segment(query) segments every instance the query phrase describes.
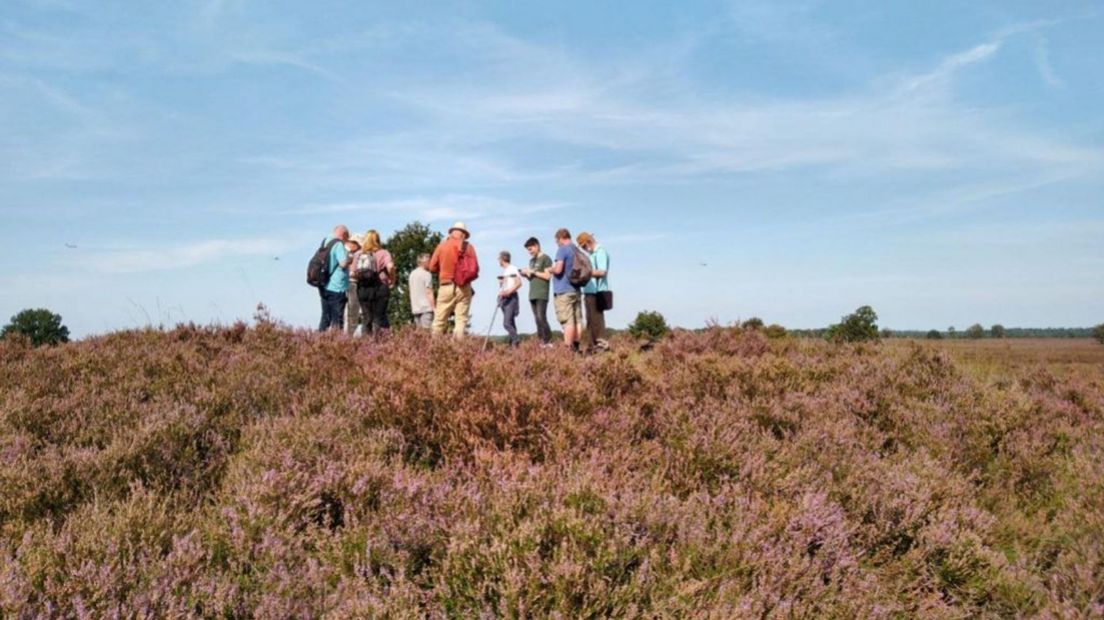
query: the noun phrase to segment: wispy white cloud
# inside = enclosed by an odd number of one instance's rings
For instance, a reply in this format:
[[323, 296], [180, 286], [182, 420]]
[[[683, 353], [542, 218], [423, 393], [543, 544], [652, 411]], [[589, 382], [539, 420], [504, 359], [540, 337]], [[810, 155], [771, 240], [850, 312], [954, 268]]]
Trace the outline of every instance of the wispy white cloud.
[[985, 61], [993, 57], [1001, 47], [1002, 42], [998, 40], [977, 45], [967, 50], [945, 57], [936, 68], [929, 72], [909, 78], [902, 85], [904, 91], [915, 91], [935, 85], [943, 85], [959, 71], [965, 67]]
[[[793, 170], [853, 175], [976, 169], [979, 173], [1019, 178], [1055, 166], [1071, 166], [1079, 172], [1100, 166], [1102, 152], [1096, 147], [1017, 127], [1003, 111], [991, 114], [957, 101], [951, 91], [962, 70], [994, 60], [1009, 33], [939, 59], [930, 70], [873, 81], [868, 89], [844, 95], [780, 99], [751, 99], [745, 96], [716, 94], [706, 97], [667, 71], [659, 76], [631, 62], [605, 64], [583, 61], [564, 50], [522, 41], [488, 25], [454, 28], [437, 31], [434, 43], [471, 63], [458, 80], [433, 74], [408, 75], [379, 89], [391, 100], [415, 116], [418, 127], [317, 145], [296, 145], [294, 151], [260, 154], [249, 161], [286, 170], [291, 178], [356, 186], [483, 187], [551, 180], [579, 183], [679, 182], [709, 176]], [[375, 37], [373, 45], [403, 48], [402, 38]]]
[[271, 256], [279, 254], [287, 248], [287, 242], [272, 238], [245, 238], [241, 239], [214, 239], [161, 247], [154, 246], [95, 250], [86, 262], [96, 272], [120, 274], [173, 270], [193, 267], [233, 257], [266, 255]]
[[462, 217], [475, 220], [486, 218], [518, 217], [552, 210], [566, 206], [563, 202], [519, 202], [491, 196], [462, 194], [448, 194], [435, 197], [422, 196], [380, 201], [348, 202], [309, 205], [292, 211], [293, 214], [326, 214], [345, 213], [351, 215], [363, 215], [400, 212], [429, 221], [454, 219]]
[[[1104, 241], [1104, 219], [1079, 219], [1063, 221], [1034, 221], [990, 222], [983, 225], [975, 225], [942, 231], [931, 236], [932, 240], [942, 242], [959, 248], [966, 244], [980, 244], [1003, 246], [1020, 246], [1031, 247], [1037, 251], [1044, 251], [1040, 246], [1045, 243], [1063, 243], [1069, 245], [1086, 244], [1090, 243], [1099, 248]], [[1104, 258], [1097, 255], [1096, 259]]]
[[296, 68], [321, 77], [334, 82], [341, 83], [345, 81], [340, 75], [320, 65], [309, 61], [300, 55], [291, 52], [265, 49], [242, 49], [227, 51], [227, 56], [236, 62], [248, 65], [281, 65]]
[[1049, 86], [1057, 88], [1065, 88], [1065, 83], [1056, 73], [1050, 61], [1048, 42], [1046, 38], [1040, 37], [1035, 46], [1033, 56], [1036, 67], [1041, 77]]

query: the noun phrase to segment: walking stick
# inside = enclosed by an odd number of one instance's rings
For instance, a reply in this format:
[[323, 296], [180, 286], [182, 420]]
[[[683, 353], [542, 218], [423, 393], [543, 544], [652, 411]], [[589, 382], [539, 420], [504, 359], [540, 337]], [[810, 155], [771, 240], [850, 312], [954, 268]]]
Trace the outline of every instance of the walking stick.
[[499, 301], [496, 305], [494, 310], [492, 314], [492, 319], [489, 327], [485, 336], [485, 341], [481, 351], [485, 351], [489, 343], [490, 334], [493, 329], [495, 320], [497, 316], [498, 311], [501, 306], [501, 297]]

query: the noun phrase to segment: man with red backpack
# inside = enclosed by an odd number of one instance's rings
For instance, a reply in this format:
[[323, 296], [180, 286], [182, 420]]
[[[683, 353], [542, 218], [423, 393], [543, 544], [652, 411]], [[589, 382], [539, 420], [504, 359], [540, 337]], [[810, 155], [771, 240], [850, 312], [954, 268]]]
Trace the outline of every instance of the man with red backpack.
[[468, 241], [470, 234], [463, 222], [456, 222], [449, 230], [448, 235], [435, 250], [427, 267], [430, 272], [437, 274], [440, 283], [432, 328], [433, 335], [442, 335], [446, 332], [448, 318], [455, 314], [454, 336], [461, 337], [465, 335], [470, 315], [470, 309], [473, 292], [471, 284], [479, 276], [479, 268], [475, 248]]

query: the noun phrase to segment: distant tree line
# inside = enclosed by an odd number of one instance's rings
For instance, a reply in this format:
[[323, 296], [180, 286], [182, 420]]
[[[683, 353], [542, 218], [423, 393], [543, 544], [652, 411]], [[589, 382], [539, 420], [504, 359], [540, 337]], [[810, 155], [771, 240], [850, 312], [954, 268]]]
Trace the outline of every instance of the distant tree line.
[[978, 322], [963, 330], [959, 330], [952, 325], [945, 329], [915, 330], [901, 330], [886, 328], [880, 328], [876, 325], [877, 315], [870, 306], [862, 306], [853, 313], [842, 318], [841, 322], [825, 328], [805, 329], [791, 329], [787, 332], [795, 337], [814, 338], [822, 338], [837, 341], [850, 341], [873, 340], [894, 338], [938, 340], [942, 339], [1061, 338], [1095, 338], [1104, 344], [1104, 324], [1095, 327], [1073, 328], [1048, 327], [1044, 328], [1028, 328], [1006, 327], [1000, 324], [994, 324], [987, 329]]
[[923, 339], [986, 338], [1086, 338], [1093, 337], [1093, 328], [1023, 328], [1005, 327], [1001, 325], [994, 325], [987, 330], [978, 323], [963, 331], [959, 331], [952, 327], [945, 330], [893, 330], [892, 337], [899, 338]]

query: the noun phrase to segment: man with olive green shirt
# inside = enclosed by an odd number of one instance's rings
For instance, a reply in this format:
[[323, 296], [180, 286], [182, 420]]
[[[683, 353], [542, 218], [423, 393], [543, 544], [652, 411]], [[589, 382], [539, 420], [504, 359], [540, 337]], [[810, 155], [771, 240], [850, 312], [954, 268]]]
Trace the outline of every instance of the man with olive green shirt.
[[541, 252], [540, 242], [535, 238], [531, 238], [526, 241], [525, 246], [531, 257], [528, 268], [521, 270], [522, 275], [529, 280], [529, 298], [537, 329], [537, 334], [543, 346], [550, 346], [551, 340], [551, 330], [547, 318], [547, 310], [550, 294], [550, 281], [552, 276], [549, 270], [553, 265], [551, 258]]

